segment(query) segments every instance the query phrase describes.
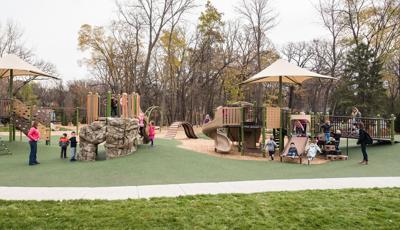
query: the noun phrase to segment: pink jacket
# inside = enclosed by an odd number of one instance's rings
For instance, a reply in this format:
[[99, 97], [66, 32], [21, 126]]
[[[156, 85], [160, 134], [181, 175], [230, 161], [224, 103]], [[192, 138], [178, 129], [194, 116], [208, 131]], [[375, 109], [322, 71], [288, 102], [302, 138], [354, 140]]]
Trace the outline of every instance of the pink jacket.
[[29, 131], [27, 136], [28, 136], [29, 141], [38, 141], [40, 138], [40, 132], [35, 127], [31, 127], [31, 129]]
[[155, 135], [155, 127], [151, 125], [149, 127], [149, 137], [154, 137]]

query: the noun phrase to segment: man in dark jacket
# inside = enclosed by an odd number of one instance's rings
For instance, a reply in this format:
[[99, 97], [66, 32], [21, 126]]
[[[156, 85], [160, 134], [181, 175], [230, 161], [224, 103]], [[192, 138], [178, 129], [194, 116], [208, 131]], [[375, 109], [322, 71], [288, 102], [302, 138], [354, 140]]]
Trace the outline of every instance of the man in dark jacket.
[[366, 150], [367, 144], [371, 144], [372, 140], [368, 133], [364, 130], [364, 125], [361, 121], [358, 125], [359, 131], [359, 137], [357, 143], [361, 145], [361, 149], [363, 156], [363, 160], [359, 163], [362, 164], [368, 165], [368, 155]]

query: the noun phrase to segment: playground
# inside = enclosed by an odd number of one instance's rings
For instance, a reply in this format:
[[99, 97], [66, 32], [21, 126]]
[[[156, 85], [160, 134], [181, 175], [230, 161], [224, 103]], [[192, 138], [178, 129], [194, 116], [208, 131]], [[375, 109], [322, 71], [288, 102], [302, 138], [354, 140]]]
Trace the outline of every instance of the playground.
[[[140, 185], [231, 181], [279, 179], [304, 178], [366, 177], [389, 176], [400, 176], [400, 170], [397, 165], [400, 159], [400, 145], [374, 145], [369, 148], [371, 160], [375, 162], [367, 167], [358, 164], [360, 156], [359, 149], [352, 141], [349, 148], [349, 161], [336, 161], [320, 165], [315, 165], [283, 164], [278, 161], [270, 161], [238, 160], [204, 154], [178, 147], [182, 143], [178, 140], [171, 140], [159, 138], [154, 148], [139, 145], [138, 150], [133, 154], [124, 157], [111, 160], [104, 160], [93, 162], [79, 162], [73, 163], [59, 158], [59, 147], [54, 145], [47, 146], [43, 143], [38, 146], [40, 155], [38, 155], [41, 165], [32, 168], [26, 166], [26, 155], [29, 150], [28, 146], [17, 141], [9, 144], [12, 155], [1, 156], [0, 167], [0, 186], [40, 186], [91, 187]], [[100, 146], [98, 154], [105, 154], [104, 146]]]

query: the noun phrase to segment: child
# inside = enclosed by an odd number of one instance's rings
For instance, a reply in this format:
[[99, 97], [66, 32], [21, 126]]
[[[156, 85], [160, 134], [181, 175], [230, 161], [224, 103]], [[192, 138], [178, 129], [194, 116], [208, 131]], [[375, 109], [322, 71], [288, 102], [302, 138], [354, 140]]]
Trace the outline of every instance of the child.
[[145, 120], [144, 114], [142, 111], [139, 115], [139, 132], [141, 136], [144, 136], [144, 118]]
[[340, 130], [336, 130], [336, 134], [335, 132], [334, 135], [333, 134], [335, 141], [335, 147], [337, 152], [339, 152], [339, 148], [341, 135], [341, 131]]
[[69, 141], [71, 145], [70, 148], [71, 157], [70, 161], [72, 162], [77, 160], [75, 158], [76, 156], [76, 149], [77, 145], [76, 134], [74, 131], [71, 134], [71, 139], [70, 137]]
[[265, 148], [266, 152], [267, 150], [271, 159], [272, 160], [274, 160], [275, 148], [277, 148], [277, 145], [275, 141], [274, 142], [272, 135], [266, 144]]
[[330, 130], [332, 126], [331, 127], [330, 122], [328, 119], [325, 124], [322, 126], [320, 127], [322, 128], [325, 135], [325, 141], [327, 145], [330, 141]]
[[294, 142], [293, 141], [290, 145], [290, 147], [288, 151], [287, 156], [294, 158], [296, 156], [298, 156], [298, 152]]
[[66, 155], [67, 147], [69, 144], [69, 138], [68, 140], [67, 135], [65, 132], [62, 137], [59, 140], [59, 145], [61, 148], [61, 153], [60, 158], [67, 158]]
[[151, 144], [152, 148], [154, 146], [155, 130], [154, 123], [155, 122], [151, 121], [149, 127], [149, 137]]
[[303, 126], [300, 120], [296, 120], [294, 124], [294, 129], [295, 133], [299, 136], [303, 134], [304, 132], [305, 131]]
[[316, 141], [312, 141], [311, 143], [306, 150], [307, 152], [307, 156], [309, 161], [314, 160], [316, 155], [318, 152], [321, 153], [321, 149], [319, 147], [315, 142]]

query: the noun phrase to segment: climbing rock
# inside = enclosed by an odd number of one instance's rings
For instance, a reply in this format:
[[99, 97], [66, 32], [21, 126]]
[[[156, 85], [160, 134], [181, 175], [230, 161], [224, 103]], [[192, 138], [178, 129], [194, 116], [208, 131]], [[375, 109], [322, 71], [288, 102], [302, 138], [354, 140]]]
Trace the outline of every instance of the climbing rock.
[[78, 155], [78, 160], [89, 161], [95, 160], [96, 156], [96, 150], [98, 145], [105, 142], [106, 158], [110, 159], [118, 157], [125, 156], [134, 152], [137, 150], [137, 139], [139, 134], [138, 127], [138, 119], [118, 118], [107, 118], [107, 121], [97, 121], [87, 126], [81, 128], [79, 136], [80, 138], [80, 151]]

